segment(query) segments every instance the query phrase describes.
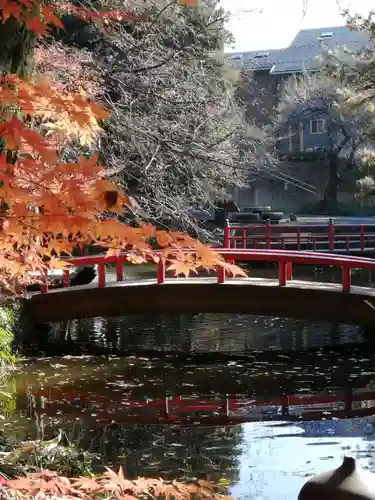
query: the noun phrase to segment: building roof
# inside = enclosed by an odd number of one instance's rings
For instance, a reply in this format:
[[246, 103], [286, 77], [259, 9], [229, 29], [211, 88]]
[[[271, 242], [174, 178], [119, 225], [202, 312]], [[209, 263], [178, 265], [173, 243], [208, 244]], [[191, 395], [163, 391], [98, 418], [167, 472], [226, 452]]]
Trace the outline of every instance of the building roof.
[[319, 68], [318, 58], [325, 49], [334, 49], [340, 46], [344, 46], [354, 52], [362, 50], [369, 43], [369, 38], [366, 32], [352, 31], [346, 26], [329, 27], [314, 29], [308, 29], [299, 31], [289, 47], [283, 49], [245, 52], [241, 53], [237, 52], [230, 55], [232, 61], [237, 64], [250, 71], [268, 71], [272, 74], [281, 74], [315, 70]]

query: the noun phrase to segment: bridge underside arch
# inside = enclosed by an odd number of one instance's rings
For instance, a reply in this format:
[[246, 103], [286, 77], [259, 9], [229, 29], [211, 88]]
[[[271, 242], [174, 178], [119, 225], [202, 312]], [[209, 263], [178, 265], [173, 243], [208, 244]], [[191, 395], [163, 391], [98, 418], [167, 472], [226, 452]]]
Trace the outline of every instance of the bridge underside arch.
[[79, 287], [51, 292], [47, 294], [36, 294], [24, 302], [31, 318], [36, 322], [58, 321], [78, 318], [123, 316], [129, 314], [145, 314], [158, 313], [162, 314], [183, 313], [225, 313], [229, 314], [244, 313], [269, 316], [286, 317], [305, 320], [337, 322], [360, 325], [369, 328], [375, 328], [375, 291], [354, 286], [352, 293], [344, 293], [339, 289], [339, 285], [332, 285], [294, 281], [282, 287], [264, 280], [265, 284], [236, 280], [231, 280], [223, 284], [219, 284], [202, 279], [190, 279], [187, 281], [174, 279], [162, 285], [150, 282], [114, 285], [103, 288], [89, 287]]

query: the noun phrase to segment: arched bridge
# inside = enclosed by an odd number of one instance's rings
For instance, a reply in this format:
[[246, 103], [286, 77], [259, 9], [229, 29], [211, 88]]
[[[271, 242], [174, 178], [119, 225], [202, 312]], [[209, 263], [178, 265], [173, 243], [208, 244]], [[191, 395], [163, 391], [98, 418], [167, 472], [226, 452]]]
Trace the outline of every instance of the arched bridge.
[[[167, 273], [162, 260], [156, 265], [154, 279], [124, 279], [124, 265], [127, 259], [126, 253], [108, 257], [101, 255], [74, 258], [69, 261], [76, 266], [96, 265], [98, 270], [98, 280], [88, 285], [69, 287], [67, 272], [64, 282], [64, 288], [36, 293], [26, 300], [26, 306], [32, 319], [37, 322], [55, 321], [89, 317], [112, 317], [135, 313], [242, 313], [334, 322], [361, 325], [367, 328], [375, 328], [375, 288], [352, 285], [351, 274], [356, 269], [375, 271], [375, 260], [362, 257], [354, 257], [324, 253], [279, 250], [221, 249], [220, 252], [228, 262], [276, 262], [279, 269], [276, 279], [251, 277], [239, 278], [227, 277], [221, 268], [210, 275], [186, 278], [174, 277]], [[307, 265], [323, 268], [335, 267], [341, 269], [341, 278], [339, 283], [294, 280], [292, 267], [297, 265]], [[115, 272], [107, 273], [110, 265], [115, 266]]]

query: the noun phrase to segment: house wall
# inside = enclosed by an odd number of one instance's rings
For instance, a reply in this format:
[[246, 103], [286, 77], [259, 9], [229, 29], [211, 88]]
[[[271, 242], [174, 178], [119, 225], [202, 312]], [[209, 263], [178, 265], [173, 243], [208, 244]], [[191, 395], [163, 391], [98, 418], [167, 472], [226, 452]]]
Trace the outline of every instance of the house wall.
[[[276, 120], [275, 111], [284, 82], [292, 75], [270, 75], [268, 70], [254, 72], [246, 90], [244, 95], [247, 107], [247, 115], [253, 120], [255, 119], [259, 126], [268, 121], [270, 117]], [[318, 112], [312, 112], [299, 123], [293, 120], [289, 123], [282, 125], [279, 131], [278, 149], [281, 154], [286, 154], [290, 152], [295, 152], [296, 145], [291, 145], [290, 134], [290, 125], [292, 125], [292, 133], [297, 132], [301, 134], [301, 139], [297, 147], [297, 151], [316, 150], [323, 148], [328, 144], [328, 134], [311, 134], [310, 120], [317, 118], [324, 118], [322, 114]]]
[[270, 122], [269, 121], [277, 104], [278, 88], [278, 82], [267, 72], [262, 71], [254, 73], [245, 84], [245, 87], [241, 93], [246, 106], [246, 110], [249, 121], [255, 121], [259, 127]]
[[312, 134], [311, 131], [311, 125], [310, 127], [311, 120], [318, 119], [328, 119], [328, 118], [319, 113], [311, 113], [307, 119], [302, 122], [303, 131], [303, 135], [304, 151], [308, 151], [310, 149], [324, 148], [324, 147], [329, 145], [328, 133], [320, 134]]
[[[265, 180], [261, 180], [253, 183], [251, 188], [238, 191], [235, 197], [236, 202], [242, 211], [245, 207], [254, 206], [271, 206], [272, 210], [283, 212], [286, 217], [291, 213], [301, 214], [309, 205], [314, 205], [322, 199], [323, 192], [320, 196], [288, 184], [286, 188], [284, 183], [279, 181]], [[354, 192], [342, 192], [339, 193], [339, 201], [347, 206], [351, 206], [355, 209], [370, 207], [374, 207], [374, 215], [375, 213], [375, 201], [373, 197], [366, 200], [359, 200]]]
[[[329, 117], [318, 112], [312, 112], [307, 115], [305, 114], [302, 120], [290, 120], [290, 122], [283, 124], [280, 128], [279, 132], [280, 138], [278, 142], [278, 152], [283, 155], [293, 152], [301, 152], [318, 151], [323, 149], [329, 145], [329, 140], [328, 133], [316, 134], [311, 133], [311, 120], [318, 119], [322, 119], [329, 120]], [[297, 145], [292, 143], [290, 135], [297, 132], [301, 135], [301, 139]], [[335, 125], [332, 123], [331, 127]]]
[[290, 213], [298, 213], [304, 205], [316, 202], [317, 198], [313, 195], [300, 190], [292, 186], [276, 180], [260, 180], [253, 183], [251, 188], [238, 191], [236, 201], [242, 211], [245, 207], [254, 206], [271, 206], [272, 210], [280, 211], [287, 215]]
[[[287, 175], [291, 182], [285, 182], [274, 177], [261, 178], [251, 183], [251, 187], [246, 189], [238, 190], [234, 193], [234, 199], [242, 211], [247, 206], [271, 206], [272, 210], [281, 211], [287, 215], [291, 213], [301, 213], [307, 206], [315, 204], [323, 198], [327, 181], [328, 171], [325, 165], [325, 160], [319, 161], [289, 161], [281, 162], [278, 166], [278, 171]], [[375, 198], [370, 198], [365, 201], [357, 199], [357, 192], [356, 183], [359, 173], [354, 170], [348, 170], [342, 167], [341, 187], [339, 197], [339, 201], [347, 205], [355, 207], [375, 205]], [[298, 185], [297, 179], [304, 183], [304, 187]]]
[[[284, 213], [299, 212], [302, 208], [316, 203], [322, 199], [327, 180], [328, 169], [320, 163], [303, 161], [286, 161], [277, 168], [293, 178], [310, 184], [312, 188], [301, 189], [292, 182], [286, 183], [272, 176], [262, 178], [252, 183], [250, 188], [236, 192], [235, 199], [241, 209], [247, 206], [271, 206], [273, 210], [283, 211]], [[273, 114], [272, 119], [276, 119], [275, 110], [283, 84], [292, 75], [270, 75], [268, 70], [254, 73], [249, 85], [247, 95], [247, 112], [260, 126]], [[278, 152], [282, 155], [299, 152], [319, 151], [328, 145], [328, 134], [311, 134], [310, 120], [324, 117], [318, 112], [311, 112], [302, 122], [293, 124], [293, 132], [298, 131], [301, 137], [300, 141], [291, 141], [289, 124], [283, 125], [279, 131], [277, 143]], [[356, 179], [352, 178], [349, 184], [345, 179], [342, 183], [340, 196], [343, 202], [350, 204], [358, 205], [358, 201], [355, 196], [356, 188]]]

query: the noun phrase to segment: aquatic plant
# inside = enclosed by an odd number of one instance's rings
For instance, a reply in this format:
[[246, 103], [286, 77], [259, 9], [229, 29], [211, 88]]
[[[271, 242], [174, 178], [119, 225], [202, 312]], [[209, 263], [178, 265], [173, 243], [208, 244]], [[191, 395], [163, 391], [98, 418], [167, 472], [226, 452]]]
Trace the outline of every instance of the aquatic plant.
[[4, 367], [8, 367], [16, 361], [16, 357], [13, 351], [13, 346], [14, 334], [16, 326], [18, 312], [17, 309], [18, 304], [15, 301], [13, 304], [9, 303], [3, 304], [0, 310], [0, 368]]
[[92, 474], [91, 466], [94, 455], [78, 449], [68, 441], [64, 432], [60, 430], [59, 435], [53, 439], [46, 441], [38, 440], [25, 442], [13, 447], [9, 447], [7, 451], [0, 452], [0, 475], [6, 479], [14, 478], [20, 476], [25, 476], [29, 473], [37, 473], [45, 469], [52, 470], [63, 476], [86, 476]]

